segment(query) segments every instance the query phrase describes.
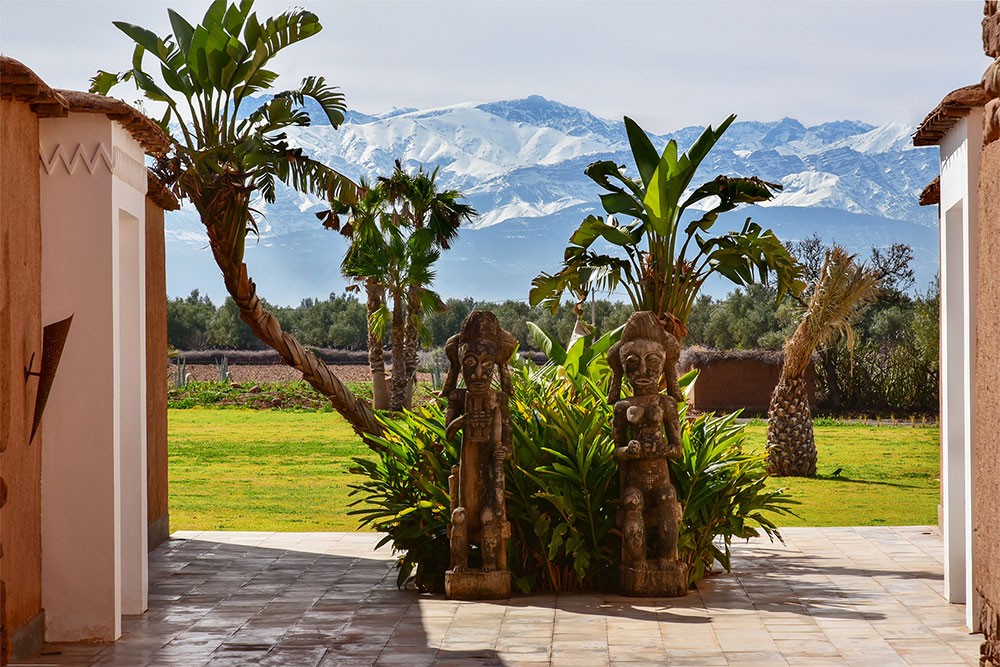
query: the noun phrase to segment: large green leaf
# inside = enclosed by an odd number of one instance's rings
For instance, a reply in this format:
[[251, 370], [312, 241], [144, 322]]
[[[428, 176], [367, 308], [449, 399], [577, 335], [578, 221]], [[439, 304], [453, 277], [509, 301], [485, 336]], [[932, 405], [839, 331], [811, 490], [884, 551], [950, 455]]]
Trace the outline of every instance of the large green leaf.
[[634, 121], [626, 116], [624, 122], [632, 153], [643, 184], [648, 187], [659, 162], [660, 157], [645, 131]]
[[186, 54], [190, 49], [192, 36], [194, 32], [194, 27], [182, 16], [174, 10], [169, 8], [167, 10], [174, 36], [177, 40], [178, 45], [181, 51]]
[[550, 361], [557, 364], [564, 364], [566, 360], [567, 354], [566, 350], [562, 347], [554, 337], [550, 336], [533, 322], [525, 322], [530, 336], [532, 344], [543, 352]]
[[[606, 190], [616, 193], [626, 193], [625, 187], [637, 198], [641, 199], [643, 190], [641, 185], [624, 175], [623, 171], [624, 167], [618, 165], [612, 161], [603, 160], [591, 163], [585, 169], [585, 174]], [[621, 186], [612, 183], [611, 178], [622, 184]]]
[[580, 225], [570, 238], [570, 243], [586, 248], [599, 238], [603, 238], [611, 244], [624, 247], [635, 244], [635, 239], [620, 227], [609, 225], [600, 217], [589, 215]]
[[162, 43], [158, 36], [154, 33], [146, 28], [125, 22], [116, 21], [112, 23], [135, 42], [151, 53], [157, 54]]

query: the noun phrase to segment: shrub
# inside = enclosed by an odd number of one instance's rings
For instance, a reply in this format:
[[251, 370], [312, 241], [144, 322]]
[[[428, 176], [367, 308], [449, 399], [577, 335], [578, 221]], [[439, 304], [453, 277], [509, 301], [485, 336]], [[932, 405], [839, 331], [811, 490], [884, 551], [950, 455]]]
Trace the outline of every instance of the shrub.
[[770, 515], [792, 515], [791, 506], [797, 504], [783, 489], [766, 491], [765, 451], [746, 449], [744, 425], [735, 422], [739, 412], [724, 416], [702, 414], [692, 421], [684, 420], [685, 426], [682, 430], [683, 457], [669, 464], [679, 500], [684, 506], [683, 524], [679, 538], [679, 549], [682, 560], [688, 564], [691, 582], [695, 583], [706, 575], [716, 561], [727, 571], [731, 571], [730, 546], [733, 538], [746, 539], [759, 536], [761, 530], [772, 540], [782, 538]]
[[347, 513], [360, 516], [362, 525], [368, 525], [387, 534], [378, 544], [377, 548], [391, 542], [394, 550], [400, 552], [397, 584], [401, 587], [411, 580], [420, 590], [443, 591], [444, 573], [449, 564], [449, 542], [445, 532], [450, 512], [448, 481], [452, 466], [458, 463], [459, 441], [448, 441], [445, 437], [444, 414], [439, 403], [430, 403], [392, 418], [381, 417], [385, 429], [382, 437], [372, 437], [372, 441], [382, 447], [373, 458], [354, 457], [355, 465], [350, 472], [365, 475], [368, 479], [361, 484], [353, 485], [351, 495], [362, 496], [351, 505], [361, 507]]
[[616, 583], [620, 546], [616, 522], [620, 489], [611, 436], [611, 409], [602, 390], [585, 376], [560, 373], [562, 367], [548, 366], [538, 370], [524, 368], [513, 377], [515, 395], [511, 405], [513, 455], [507, 478], [508, 510], [515, 545], [509, 559], [517, 587], [524, 592], [538, 590], [559, 591], [612, 588]]
[[[522, 591], [612, 590], [617, 582], [620, 557], [620, 535], [616, 522], [621, 487], [611, 439], [612, 411], [602, 388], [590, 379], [559, 366], [536, 368], [527, 364], [511, 375], [514, 387], [511, 410], [514, 455], [507, 466], [508, 517], [513, 527], [508, 560], [516, 586]], [[443, 406], [435, 402], [401, 415], [383, 417], [385, 432], [371, 458], [356, 458], [352, 471], [368, 478], [353, 487], [354, 509], [362, 524], [387, 534], [379, 545], [390, 543], [399, 554], [399, 585], [413, 582], [420, 590], [441, 591], [450, 553], [446, 532], [449, 513], [448, 478], [452, 465], [457, 464], [461, 436], [445, 441]], [[685, 505], [680, 538], [681, 558], [690, 565], [692, 585], [707, 574], [716, 561], [728, 571], [731, 539], [757, 536], [761, 530], [772, 539], [781, 537], [769, 515], [789, 514], [792, 502], [784, 491], [766, 491], [763, 453], [745, 450], [743, 429], [733, 416], [701, 415], [683, 428], [684, 458], [670, 464], [679, 498]]]

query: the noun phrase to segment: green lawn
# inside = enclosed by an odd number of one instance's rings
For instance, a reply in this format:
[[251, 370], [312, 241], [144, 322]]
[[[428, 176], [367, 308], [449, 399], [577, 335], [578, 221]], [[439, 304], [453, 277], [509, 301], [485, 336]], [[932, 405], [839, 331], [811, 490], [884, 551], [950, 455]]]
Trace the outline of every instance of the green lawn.
[[[368, 452], [336, 413], [194, 408], [169, 410], [171, 528], [182, 530], [332, 531], [357, 529], [356, 520], [346, 515], [349, 484], [359, 478], [348, 473], [352, 457]], [[895, 525], [935, 524], [938, 499], [939, 450], [937, 428], [842, 425], [816, 427], [816, 441], [820, 451], [819, 474], [816, 479], [776, 478], [770, 485], [789, 488], [801, 504], [797, 510], [801, 518], [780, 518], [780, 526]], [[754, 423], [747, 427], [751, 442], [763, 446], [766, 427]], [[836, 468], [843, 468], [838, 478], [830, 475]]]
[[[887, 525], [936, 525], [939, 497], [940, 452], [938, 427], [870, 426], [845, 424], [834, 426], [816, 426], [814, 430], [819, 454], [817, 476], [813, 478], [771, 478], [769, 487], [786, 487], [802, 505], [796, 511], [802, 518], [789, 517], [781, 519], [778, 525], [799, 526]], [[751, 442], [763, 448], [766, 438], [766, 426], [751, 424], [747, 430]], [[838, 468], [842, 469], [838, 477], [831, 476]]]
[[337, 413], [194, 408], [169, 410], [169, 501], [172, 530], [331, 531], [355, 530], [358, 522], [347, 515], [348, 485], [357, 478], [347, 472], [353, 456], [368, 452], [345, 422]]

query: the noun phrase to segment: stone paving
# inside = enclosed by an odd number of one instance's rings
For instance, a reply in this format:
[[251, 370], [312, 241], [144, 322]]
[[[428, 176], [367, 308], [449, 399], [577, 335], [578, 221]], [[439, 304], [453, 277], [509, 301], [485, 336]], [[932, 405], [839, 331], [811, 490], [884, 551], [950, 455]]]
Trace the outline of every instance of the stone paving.
[[517, 596], [503, 603], [462, 602], [397, 590], [389, 549], [372, 550], [380, 536], [362, 533], [279, 533], [179, 532], [150, 556], [150, 610], [142, 616], [126, 617], [122, 640], [106, 645], [48, 644], [42, 657], [20, 665], [213, 666], [267, 665], [284, 667], [477, 665], [580, 667], [659, 665], [725, 666], [730, 665], [976, 665], [981, 636], [967, 634], [961, 608], [942, 599], [942, 545], [936, 528], [785, 528], [786, 545], [757, 539], [734, 548], [734, 573], [711, 577], [683, 599], [633, 599], [610, 595], [577, 594]]

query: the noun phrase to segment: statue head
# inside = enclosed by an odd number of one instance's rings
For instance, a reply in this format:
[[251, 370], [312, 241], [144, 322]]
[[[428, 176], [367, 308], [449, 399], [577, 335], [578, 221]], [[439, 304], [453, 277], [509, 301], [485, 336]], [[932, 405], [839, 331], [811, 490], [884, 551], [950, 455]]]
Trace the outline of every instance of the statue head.
[[615, 403], [620, 399], [622, 378], [626, 377], [636, 396], [658, 394], [664, 371], [672, 372], [679, 356], [679, 344], [676, 338], [663, 329], [652, 312], [640, 311], [631, 315], [623, 330], [621, 339], [608, 350], [608, 362], [612, 372], [612, 379], [608, 402]]
[[517, 347], [516, 339], [501, 328], [496, 317], [491, 311], [472, 311], [463, 323], [459, 334], [450, 337], [444, 347], [450, 363], [450, 367], [441, 393], [445, 396], [456, 388], [459, 371], [470, 390], [476, 392], [488, 390], [493, 377], [494, 367], [499, 371], [501, 387], [508, 394], [513, 393], [507, 363]]

